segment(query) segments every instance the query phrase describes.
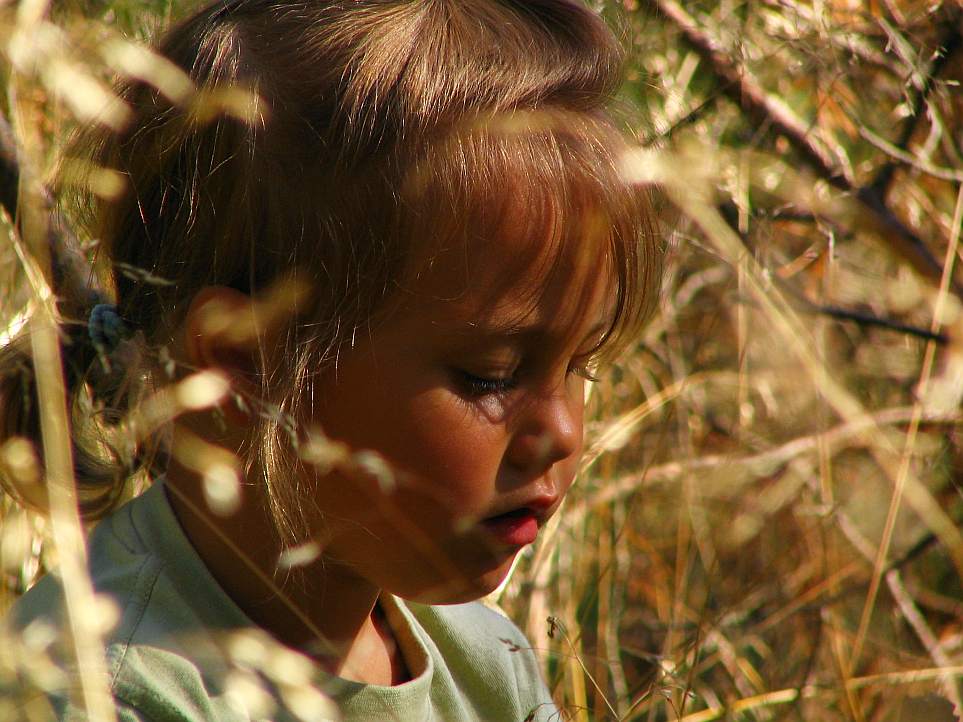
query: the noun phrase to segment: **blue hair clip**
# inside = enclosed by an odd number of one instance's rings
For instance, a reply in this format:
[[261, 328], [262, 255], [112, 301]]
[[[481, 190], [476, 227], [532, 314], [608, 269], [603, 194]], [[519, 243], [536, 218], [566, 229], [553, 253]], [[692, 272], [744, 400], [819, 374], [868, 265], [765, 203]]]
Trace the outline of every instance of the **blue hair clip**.
[[91, 311], [88, 321], [88, 334], [95, 347], [100, 351], [109, 354], [114, 351], [129, 334], [128, 328], [118, 313], [117, 306], [102, 303], [94, 306]]

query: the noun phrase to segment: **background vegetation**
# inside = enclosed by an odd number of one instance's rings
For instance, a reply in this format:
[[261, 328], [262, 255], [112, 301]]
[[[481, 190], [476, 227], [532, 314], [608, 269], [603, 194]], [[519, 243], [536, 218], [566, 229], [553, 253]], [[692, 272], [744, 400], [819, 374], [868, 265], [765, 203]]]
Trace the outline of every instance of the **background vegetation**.
[[[596, 2], [623, 34], [631, 55], [623, 105], [639, 151], [626, 161], [626, 173], [661, 186], [669, 261], [660, 313], [636, 348], [593, 389], [593, 421], [582, 475], [550, 530], [520, 562], [496, 600], [529, 632], [563, 713], [577, 720], [896, 720], [939, 722], [963, 715], [963, 437], [959, 412], [963, 386], [963, 276], [957, 271], [963, 197], [962, 11], [957, 3], [886, 0], [709, 0], [681, 4], [668, 0]], [[119, 36], [144, 40], [190, 3], [173, 0], [119, 0], [57, 3], [24, 0], [0, 8], [0, 55], [7, 92], [4, 113], [13, 123], [26, 198], [42, 208], [41, 186], [70, 166], [63, 153], [68, 130], [102, 112], [108, 79], [114, 72], [138, 73], [138, 46], [113, 43]], [[69, 513], [59, 533], [53, 521], [26, 513], [6, 498], [0, 500], [0, 611], [47, 569], [75, 558]], [[0, 345], [45, 307], [27, 272], [34, 260], [7, 221], [0, 233]], [[43, 670], [15, 656], [12, 642], [0, 646], [0, 673], [43, 680]], [[8, 467], [22, 457], [9, 445], [2, 453]], [[0, 700], [0, 718], [17, 714]], [[109, 193], [110, 176], [95, 179]]]

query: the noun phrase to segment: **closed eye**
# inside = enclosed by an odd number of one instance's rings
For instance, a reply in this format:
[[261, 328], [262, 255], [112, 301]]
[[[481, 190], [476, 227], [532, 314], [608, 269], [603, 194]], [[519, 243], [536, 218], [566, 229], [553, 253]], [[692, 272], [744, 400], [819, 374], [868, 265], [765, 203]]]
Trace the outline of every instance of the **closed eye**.
[[455, 371], [456, 381], [466, 395], [473, 397], [480, 397], [505, 394], [516, 388], [518, 384], [517, 380], [514, 376], [496, 377], [479, 376], [460, 369]]

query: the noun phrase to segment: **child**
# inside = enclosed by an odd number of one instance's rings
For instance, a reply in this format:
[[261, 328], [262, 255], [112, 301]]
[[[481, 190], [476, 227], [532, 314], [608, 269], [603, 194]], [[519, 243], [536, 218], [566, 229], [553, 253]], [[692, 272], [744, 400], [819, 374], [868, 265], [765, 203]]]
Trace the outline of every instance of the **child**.
[[[169, 33], [159, 50], [188, 74], [198, 93], [178, 103], [141, 81], [123, 90], [135, 120], [97, 146], [95, 162], [124, 174], [125, 193], [94, 208], [94, 233], [115, 303], [88, 309], [65, 349], [71, 393], [91, 396], [98, 413], [74, 418], [78, 478], [88, 509], [109, 507], [125, 479], [140, 468], [155, 482], [145, 493], [101, 521], [90, 538], [89, 569], [97, 591], [113, 600], [120, 616], [106, 636], [109, 685], [121, 719], [323, 718], [323, 707], [305, 703], [280, 668], [297, 669], [296, 682], [330, 695], [344, 719], [543, 720], [558, 718], [527, 641], [513, 625], [475, 601], [501, 584], [514, 558], [557, 509], [572, 481], [581, 451], [584, 384], [597, 360], [630, 340], [653, 305], [659, 261], [645, 198], [619, 177], [622, 140], [604, 111], [618, 82], [620, 53], [604, 23], [577, 0], [227, 0], [202, 9]], [[131, 450], [103, 441], [151, 390], [206, 369], [230, 380], [232, 392], [216, 409], [190, 410]], [[11, 616], [16, 629], [62, 623], [62, 586], [49, 576], [22, 597]], [[58, 716], [82, 715], [76, 691], [51, 692]], [[8, 373], [0, 397], [8, 407], [22, 398], [23, 375]], [[17, 427], [0, 431], [6, 438], [32, 429], [24, 411]]]

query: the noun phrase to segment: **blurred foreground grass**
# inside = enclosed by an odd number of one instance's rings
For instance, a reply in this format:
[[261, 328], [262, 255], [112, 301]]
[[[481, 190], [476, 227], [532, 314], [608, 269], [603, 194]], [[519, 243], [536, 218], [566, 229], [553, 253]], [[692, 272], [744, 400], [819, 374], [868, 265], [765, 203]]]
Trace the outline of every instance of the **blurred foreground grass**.
[[[639, 140], [639, 154], [626, 160], [626, 172], [664, 187], [664, 220], [670, 259], [660, 313], [636, 347], [594, 387], [585, 469], [549, 533], [521, 560], [497, 601], [529, 632], [563, 712], [575, 720], [896, 720], [940, 722], [960, 715], [963, 672], [963, 431], [960, 426], [963, 324], [958, 266], [963, 171], [961, 11], [951, 3], [760, 0], [688, 3], [602, 2], [632, 49], [623, 102]], [[54, 74], [17, 64], [11, 38], [23, 5], [0, 7], [8, 115], [27, 112], [30, 170], [48, 179], [62, 162], [63, 139], [84, 111]], [[63, 57], [94, 80], [108, 77], [110, 63], [92, 62], [83, 50], [121, 32], [144, 38], [181, 9], [166, 2], [89, 2], [58, 5], [49, 17], [62, 35]], [[58, 560], [47, 520], [0, 500], [0, 611]], [[0, 232], [0, 340], [19, 323], [31, 297], [8, 223]]]

